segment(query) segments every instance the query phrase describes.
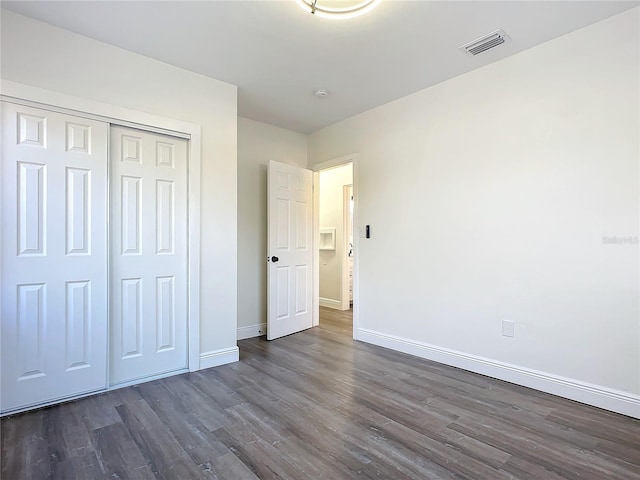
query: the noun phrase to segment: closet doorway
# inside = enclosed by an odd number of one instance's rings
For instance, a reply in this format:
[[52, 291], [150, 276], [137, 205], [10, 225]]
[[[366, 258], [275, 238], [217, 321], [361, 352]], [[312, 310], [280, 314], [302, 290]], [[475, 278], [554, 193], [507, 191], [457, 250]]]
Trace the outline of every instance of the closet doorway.
[[3, 414], [103, 390], [113, 386], [187, 369], [188, 363], [188, 144], [186, 139], [119, 126], [93, 118], [3, 101], [2, 106], [1, 268], [2, 390], [0, 409]]

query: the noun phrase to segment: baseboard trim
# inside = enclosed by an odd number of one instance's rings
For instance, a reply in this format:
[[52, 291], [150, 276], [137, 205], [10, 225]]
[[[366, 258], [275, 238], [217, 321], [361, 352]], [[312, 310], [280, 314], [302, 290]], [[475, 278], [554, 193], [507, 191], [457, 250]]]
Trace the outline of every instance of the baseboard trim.
[[342, 305], [340, 301], [332, 299], [320, 297], [318, 302], [321, 307], [325, 307], [340, 310], [342, 310]]
[[262, 323], [243, 327], [239, 327], [237, 330], [237, 340], [247, 339], [250, 338], [262, 336], [266, 335], [266, 323]]
[[371, 330], [360, 328], [357, 336], [358, 340], [459, 368], [541, 391], [632, 417], [640, 419], [640, 396], [560, 376], [465, 353]]
[[237, 346], [230, 348], [217, 350], [205, 352], [200, 355], [200, 369], [210, 368], [230, 363], [237, 362], [239, 359], [239, 350]]

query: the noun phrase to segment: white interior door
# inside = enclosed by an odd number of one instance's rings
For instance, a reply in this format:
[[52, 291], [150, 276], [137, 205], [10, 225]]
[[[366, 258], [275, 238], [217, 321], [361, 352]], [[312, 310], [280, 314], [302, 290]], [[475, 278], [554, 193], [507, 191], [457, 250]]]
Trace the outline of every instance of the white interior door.
[[268, 303], [267, 338], [271, 340], [312, 327], [312, 297], [313, 265], [312, 212], [313, 192], [312, 171], [276, 162], [270, 160], [268, 174]]
[[121, 127], [111, 127], [111, 190], [112, 194], [111, 277], [112, 308], [110, 382], [116, 384], [187, 368], [187, 140]]
[[0, 409], [5, 412], [105, 388], [107, 375], [107, 282], [106, 213], [108, 124], [2, 101], [1, 220], [1, 382]]

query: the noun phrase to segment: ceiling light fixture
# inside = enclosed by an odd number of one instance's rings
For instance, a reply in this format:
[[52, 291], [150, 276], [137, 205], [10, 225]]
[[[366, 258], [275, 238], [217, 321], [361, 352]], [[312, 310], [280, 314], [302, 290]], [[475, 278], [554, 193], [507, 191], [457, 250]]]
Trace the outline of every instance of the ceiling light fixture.
[[313, 92], [314, 96], [318, 97], [319, 98], [324, 98], [328, 96], [329, 94], [330, 93], [326, 90], [322, 89], [318, 89]]
[[382, 0], [296, 0], [302, 9], [310, 13], [324, 18], [337, 19], [346, 19], [355, 17], [367, 13], [376, 7]]

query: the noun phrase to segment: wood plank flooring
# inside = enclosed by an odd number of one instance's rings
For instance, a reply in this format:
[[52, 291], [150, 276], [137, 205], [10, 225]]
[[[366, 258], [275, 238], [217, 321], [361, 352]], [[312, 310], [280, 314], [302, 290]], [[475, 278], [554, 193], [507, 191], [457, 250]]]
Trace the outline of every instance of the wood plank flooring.
[[329, 479], [371, 478], [386, 479], [596, 479], [640, 479], [640, 421], [521, 387], [351, 340], [351, 313], [321, 309], [321, 327], [271, 342], [261, 338], [239, 341], [241, 362], [155, 381], [8, 418], [1, 419], [1, 475], [5, 480], [64, 479]]

